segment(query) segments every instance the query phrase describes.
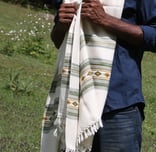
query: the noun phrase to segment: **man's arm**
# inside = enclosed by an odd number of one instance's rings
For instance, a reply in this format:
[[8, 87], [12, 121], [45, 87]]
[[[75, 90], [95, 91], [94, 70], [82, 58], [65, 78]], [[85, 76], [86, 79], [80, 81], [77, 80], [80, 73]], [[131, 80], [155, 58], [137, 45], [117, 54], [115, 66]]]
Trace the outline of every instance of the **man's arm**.
[[58, 48], [59, 48], [61, 44], [63, 41], [65, 35], [68, 30], [73, 18], [76, 13], [77, 7], [76, 9], [77, 5], [73, 3], [69, 3], [67, 4], [61, 4], [59, 9], [58, 12], [58, 20], [56, 24], [54, 25], [51, 35], [52, 40], [54, 43], [57, 49]]
[[101, 25], [104, 29], [110, 32], [117, 37], [117, 38], [122, 40], [131, 45], [135, 47], [140, 47], [143, 42], [143, 32], [140, 26], [127, 23], [123, 21], [112, 16], [111, 16], [104, 11], [103, 7], [98, 0], [86, 0], [82, 7], [82, 17], [90, 19], [93, 23]]
[[51, 34], [51, 38], [54, 43], [56, 48], [59, 49], [59, 47], [60, 47], [62, 43], [66, 33], [68, 29], [68, 27], [65, 28], [64, 24], [58, 22], [58, 23], [55, 24], [52, 30]]

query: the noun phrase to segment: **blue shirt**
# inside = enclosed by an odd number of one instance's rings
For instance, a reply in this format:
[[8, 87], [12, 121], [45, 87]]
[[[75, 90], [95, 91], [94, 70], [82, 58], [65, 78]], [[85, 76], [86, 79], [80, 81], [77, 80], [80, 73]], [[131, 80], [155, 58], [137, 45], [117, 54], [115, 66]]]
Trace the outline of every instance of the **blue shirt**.
[[[105, 104], [104, 112], [109, 112], [115, 110], [125, 108], [136, 104], [143, 105], [140, 107], [144, 107], [144, 99], [142, 91], [141, 68], [141, 63], [144, 51], [156, 51], [156, 0], [125, 0], [124, 8], [123, 11], [122, 16], [122, 20], [129, 23], [134, 24], [140, 25], [144, 34], [144, 40], [143, 44], [141, 48], [136, 48], [120, 40], [117, 40], [117, 42], [113, 63], [112, 74], [109, 87], [108, 94], [106, 101], [106, 106]], [[59, 7], [58, 3], [56, 3], [57, 0], [53, 0], [55, 3], [55, 6]], [[61, 0], [58, 0], [59, 5]]]
[[143, 108], [144, 106], [144, 99], [142, 91], [141, 68], [141, 63], [144, 51], [156, 51], [156, 0], [125, 0], [124, 8], [123, 11], [122, 16], [122, 20], [123, 20], [129, 23], [134, 24], [140, 25], [143, 31], [144, 35], [144, 39], [143, 46], [140, 48], [135, 48], [129, 45], [124, 42], [118, 40], [117, 43], [113, 64], [112, 72], [112, 76], [110, 82], [109, 90], [106, 102], [106, 105], [104, 109], [104, 112], [110, 112], [110, 111], [119, 109], [127, 107], [136, 104], [140, 104]]

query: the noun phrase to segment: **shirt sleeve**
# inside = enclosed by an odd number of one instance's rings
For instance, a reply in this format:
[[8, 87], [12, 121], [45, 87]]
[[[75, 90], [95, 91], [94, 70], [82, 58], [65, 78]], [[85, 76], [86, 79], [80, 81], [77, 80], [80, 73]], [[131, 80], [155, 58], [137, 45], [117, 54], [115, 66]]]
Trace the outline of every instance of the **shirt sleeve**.
[[156, 26], [155, 28], [150, 26], [146, 26], [142, 25], [141, 27], [144, 34], [144, 41], [143, 46], [142, 46], [145, 51], [149, 51], [156, 52]]
[[51, 0], [52, 6], [54, 9], [58, 9], [60, 5], [62, 2], [62, 0]]
[[147, 51], [149, 51], [156, 52], [156, 0], [149, 0], [151, 1], [146, 0], [142, 0], [140, 4], [140, 12], [141, 16], [140, 14], [141, 20], [141, 28], [143, 32], [144, 36], [143, 49]]
[[58, 21], [58, 14], [57, 10], [58, 10], [62, 2], [62, 0], [52, 0], [52, 6], [55, 10], [56, 8], [56, 14], [54, 18], [54, 23], [56, 24]]

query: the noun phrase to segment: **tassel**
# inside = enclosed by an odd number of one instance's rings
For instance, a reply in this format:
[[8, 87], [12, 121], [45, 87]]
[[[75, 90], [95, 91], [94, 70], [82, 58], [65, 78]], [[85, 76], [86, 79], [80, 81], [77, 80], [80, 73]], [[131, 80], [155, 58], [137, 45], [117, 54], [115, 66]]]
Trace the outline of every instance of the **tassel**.
[[83, 141], [90, 136], [94, 135], [98, 130], [99, 128], [103, 126], [102, 122], [100, 119], [99, 121], [93, 124], [80, 133], [80, 135], [78, 137], [77, 141], [77, 145], [81, 143]]

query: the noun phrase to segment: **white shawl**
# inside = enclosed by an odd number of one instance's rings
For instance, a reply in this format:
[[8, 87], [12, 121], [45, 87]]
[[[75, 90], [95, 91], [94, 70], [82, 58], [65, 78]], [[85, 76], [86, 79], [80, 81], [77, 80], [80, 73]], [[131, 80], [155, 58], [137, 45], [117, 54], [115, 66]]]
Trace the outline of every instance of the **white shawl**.
[[[72, 22], [69, 30], [59, 50], [58, 56], [57, 69], [46, 103], [46, 107], [43, 119], [43, 125], [41, 143], [41, 152], [60, 152], [64, 150], [67, 152], [83, 152], [90, 151], [91, 149], [93, 137], [99, 128], [103, 126], [101, 119], [105, 102], [107, 95], [111, 73], [113, 59], [116, 43], [116, 38], [112, 35], [108, 33], [101, 27], [97, 25], [92, 23], [88, 20], [81, 20], [81, 0], [75, 0], [79, 5], [78, 11]], [[120, 18], [123, 10], [124, 0], [100, 0], [106, 12], [113, 16]], [[74, 2], [71, 0], [67, 0], [64, 2]]]

